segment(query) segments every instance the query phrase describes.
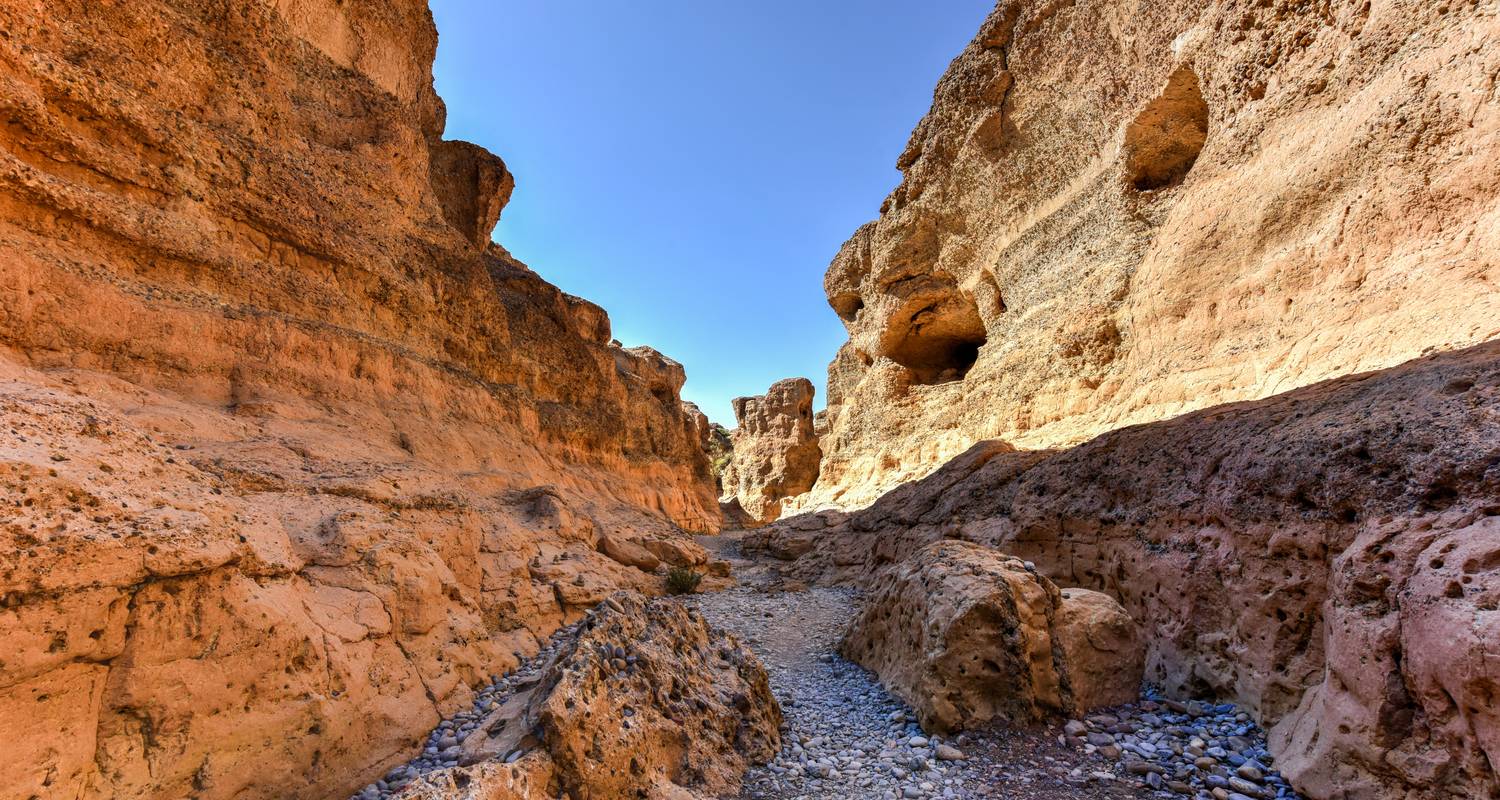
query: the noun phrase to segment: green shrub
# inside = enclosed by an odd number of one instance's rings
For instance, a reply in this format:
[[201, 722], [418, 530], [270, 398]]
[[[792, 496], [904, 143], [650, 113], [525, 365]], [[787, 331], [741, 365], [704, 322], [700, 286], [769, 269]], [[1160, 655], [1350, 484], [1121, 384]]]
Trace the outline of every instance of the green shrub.
[[702, 579], [703, 575], [694, 571], [688, 567], [671, 567], [667, 575], [667, 589], [673, 594], [688, 594], [696, 592], [698, 586]]

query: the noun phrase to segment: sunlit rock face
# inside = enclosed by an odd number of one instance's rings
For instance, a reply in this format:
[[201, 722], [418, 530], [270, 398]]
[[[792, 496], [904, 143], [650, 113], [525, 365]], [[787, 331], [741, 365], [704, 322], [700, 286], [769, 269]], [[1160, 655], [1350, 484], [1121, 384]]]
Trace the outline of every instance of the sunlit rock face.
[[1258, 398], [1342, 374], [1390, 366], [1434, 350], [1469, 345], [1500, 334], [1499, 102], [1490, 85], [1500, 60], [1494, 11], [1478, 3], [1366, 2], [1022, 2], [1002, 1], [938, 84], [932, 105], [897, 162], [905, 177], [873, 222], [855, 231], [826, 272], [826, 295], [850, 334], [829, 370], [829, 427], [818, 485], [800, 507], [861, 506], [900, 482], [925, 475], [978, 440], [1003, 438], [1025, 448], [1072, 444], [1107, 430], [1229, 401]]
[[721, 476], [725, 503], [743, 512], [749, 524], [770, 522], [780, 517], [784, 501], [806, 493], [817, 479], [821, 454], [813, 411], [814, 387], [807, 378], [791, 378], [774, 382], [765, 395], [736, 398], [733, 403], [737, 426], [732, 435], [732, 454]]
[[502, 160], [469, 143], [442, 141], [444, 110], [431, 85], [436, 33], [424, 2], [142, 0], [119, 3], [0, 0], [0, 482], [9, 513], [0, 521], [0, 726], [9, 743], [0, 797], [334, 797], [360, 786], [414, 755], [428, 729], [550, 632], [618, 587], [660, 592], [663, 579], [599, 553], [600, 538], [622, 529], [646, 544], [718, 527], [719, 513], [697, 422], [679, 403], [683, 367], [650, 349], [613, 346], [604, 310], [558, 291], [488, 240], [514, 183]]

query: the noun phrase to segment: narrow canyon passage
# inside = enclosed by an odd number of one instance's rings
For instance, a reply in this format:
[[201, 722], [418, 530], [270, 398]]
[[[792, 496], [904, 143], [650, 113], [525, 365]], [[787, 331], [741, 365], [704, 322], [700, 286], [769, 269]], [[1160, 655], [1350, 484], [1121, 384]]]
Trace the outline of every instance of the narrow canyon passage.
[[1500, 10], [1493, 0], [977, 0], [961, 20], [953, 3], [493, 3], [480, 0], [0, 0], [0, 800], [981, 800], [1497, 800], [1500, 787]]
[[739, 797], [757, 800], [793, 800], [800, 798], [1032, 798], [1054, 800], [1069, 798], [1130, 798], [1150, 795], [1124, 776], [1103, 778], [1110, 765], [1059, 744], [1060, 725], [1011, 730], [991, 730], [945, 738], [923, 732], [910, 708], [881, 687], [875, 675], [838, 655], [839, 639], [856, 614], [859, 596], [847, 588], [809, 587], [783, 581], [771, 559], [744, 558], [738, 545], [742, 530], [698, 540], [734, 565], [742, 583], [732, 589], [692, 596], [687, 600], [711, 622], [739, 635], [764, 662], [787, 721], [782, 752], [770, 765], [750, 769]]

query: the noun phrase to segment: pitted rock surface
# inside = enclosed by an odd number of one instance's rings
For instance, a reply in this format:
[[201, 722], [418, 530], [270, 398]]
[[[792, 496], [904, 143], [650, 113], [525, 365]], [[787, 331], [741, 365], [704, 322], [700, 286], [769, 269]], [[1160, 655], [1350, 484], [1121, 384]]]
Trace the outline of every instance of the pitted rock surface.
[[949, 732], [1004, 721], [1027, 724], [1060, 714], [1076, 714], [1097, 706], [1129, 702], [1139, 696], [1144, 652], [1134, 623], [1114, 601], [1100, 593], [1059, 589], [1029, 563], [973, 543], [946, 541], [929, 545], [873, 583], [865, 603], [840, 644], [841, 654], [879, 674], [882, 684], [912, 705], [926, 730]]
[[1265, 727], [1282, 776], [1308, 796], [1483, 796], [1500, 790], [1495, 770], [1500, 717], [1488, 688], [1500, 681], [1500, 663], [1486, 655], [1500, 639], [1496, 610], [1500, 581], [1500, 469], [1500, 342], [1432, 356], [1384, 371], [1337, 379], [1264, 400], [1195, 412], [1172, 420], [1110, 432], [1075, 448], [1026, 452], [1002, 443], [983, 443], [923, 481], [905, 485], [862, 512], [798, 515], [747, 535], [746, 549], [781, 556], [784, 574], [809, 583], [875, 585], [933, 542], [961, 538], [1025, 558], [1056, 584], [1101, 590], [1119, 601], [1140, 626], [1147, 649], [1145, 678], [1171, 696], [1233, 702]]
[[[736, 790], [748, 765], [767, 762], [780, 747], [781, 714], [759, 660], [734, 637], [708, 627], [702, 617], [670, 599], [650, 600], [628, 592], [610, 595], [572, 630], [555, 640], [553, 653], [526, 672], [500, 680], [477, 707], [433, 731], [427, 759], [392, 773], [404, 800], [451, 800], [473, 798], [529, 800], [563, 794], [581, 800], [639, 797], [655, 800], [716, 797]], [[384, 796], [380, 786], [371, 786], [356, 795], [362, 799]], [[438, 770], [422, 770], [433, 763], [445, 765]]]

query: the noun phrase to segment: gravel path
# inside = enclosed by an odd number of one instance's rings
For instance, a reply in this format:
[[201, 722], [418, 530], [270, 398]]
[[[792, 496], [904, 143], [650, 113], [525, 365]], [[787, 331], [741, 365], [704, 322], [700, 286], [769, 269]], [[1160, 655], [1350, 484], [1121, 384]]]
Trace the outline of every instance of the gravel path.
[[[838, 638], [857, 609], [858, 597], [852, 590], [783, 584], [774, 565], [743, 557], [734, 534], [698, 537], [717, 557], [730, 561], [739, 584], [732, 589], [682, 598], [714, 625], [739, 635], [761, 658], [785, 715], [782, 753], [771, 763], [748, 772], [740, 797], [755, 800], [997, 798], [1012, 800], [1125, 800], [1130, 797], [1170, 800], [1300, 800], [1276, 773], [1260, 729], [1230, 704], [1178, 703], [1149, 694], [1138, 704], [1093, 713], [1085, 719], [1022, 728], [997, 726], [946, 739], [922, 733], [908, 707], [888, 694], [869, 672], [837, 655]], [[421, 755], [355, 794], [351, 800], [382, 800], [432, 771], [463, 762], [456, 742], [474, 729], [491, 709], [535, 681], [548, 655], [574, 632], [571, 626], [557, 632], [539, 655], [481, 689], [473, 706], [434, 728]]]
[[688, 598], [711, 623], [739, 635], [761, 657], [786, 716], [783, 750], [774, 762], [747, 773], [741, 797], [768, 800], [811, 800], [815, 798], [1006, 798], [1017, 800], [1148, 798], [1183, 800], [1297, 800], [1297, 796], [1275, 772], [1260, 729], [1231, 704], [1177, 703], [1148, 694], [1140, 703], [1090, 714], [1086, 719], [1021, 728], [997, 726], [944, 739], [923, 734], [905, 704], [889, 695], [869, 672], [837, 655], [838, 638], [855, 612], [859, 597], [851, 590], [783, 585], [773, 564], [748, 559], [739, 551], [737, 535], [698, 538], [718, 557], [730, 561], [740, 585], [732, 589]]
[[743, 558], [736, 537], [700, 537], [700, 542], [733, 565], [740, 585], [728, 591], [697, 595], [689, 599], [711, 623], [739, 635], [761, 657], [786, 718], [783, 749], [776, 761], [747, 773], [741, 797], [769, 800], [828, 798], [1003, 798], [1050, 800], [1068, 798], [1137, 798], [1153, 794], [1124, 777], [1095, 778], [1079, 764], [1094, 759], [1101, 774], [1107, 768], [1103, 759], [1064, 745], [1062, 726], [996, 730], [962, 734], [951, 740], [923, 734], [906, 705], [889, 695], [870, 673], [836, 655], [841, 631], [854, 614], [858, 597], [849, 589], [820, 588], [784, 591], [772, 567]]

